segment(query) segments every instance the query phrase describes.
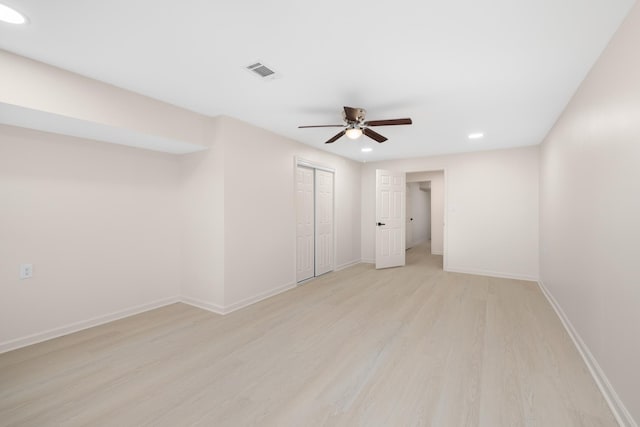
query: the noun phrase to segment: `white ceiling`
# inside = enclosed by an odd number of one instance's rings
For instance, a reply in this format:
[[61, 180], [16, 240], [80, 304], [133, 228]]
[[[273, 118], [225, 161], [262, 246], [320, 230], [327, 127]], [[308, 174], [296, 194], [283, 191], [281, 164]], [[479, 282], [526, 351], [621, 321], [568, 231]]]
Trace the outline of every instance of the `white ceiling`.
[[[0, 0], [26, 13], [31, 23], [23, 28], [0, 23], [0, 48], [208, 115], [229, 115], [313, 146], [357, 160], [376, 160], [530, 145], [540, 143], [633, 4], [635, 0], [463, 0], [457, 1], [403, 0], [350, 3], [344, 1], [256, 0], [215, 1], [205, 0], [113, 0], [100, 2], [77, 0]], [[342, 105], [367, 108], [369, 119], [412, 117], [413, 126], [379, 127], [375, 130], [390, 138], [384, 145], [364, 137], [354, 141], [344, 138], [329, 146], [322, 143], [340, 129], [297, 129], [297, 125], [340, 124]], [[259, 60], [280, 73], [279, 79], [263, 81], [242, 68]], [[487, 136], [480, 142], [470, 142], [465, 135], [480, 130]], [[372, 153], [360, 153], [362, 146], [373, 146]]]

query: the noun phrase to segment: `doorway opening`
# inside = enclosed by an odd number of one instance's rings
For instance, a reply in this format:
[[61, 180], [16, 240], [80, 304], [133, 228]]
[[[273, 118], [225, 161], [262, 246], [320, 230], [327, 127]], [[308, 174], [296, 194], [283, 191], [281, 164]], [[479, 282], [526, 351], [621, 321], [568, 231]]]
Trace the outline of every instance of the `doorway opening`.
[[[406, 201], [406, 239], [407, 261], [414, 260], [418, 257], [434, 257], [434, 262], [438, 263], [442, 269], [445, 264], [444, 260], [445, 252], [445, 236], [446, 232], [445, 223], [445, 174], [443, 169], [434, 171], [412, 172], [406, 173], [406, 190], [407, 194]], [[415, 256], [409, 256], [410, 251]]]
[[419, 182], [408, 182], [406, 185], [406, 251], [416, 246], [428, 244], [430, 245], [431, 237], [431, 181], [423, 181]]
[[299, 283], [334, 270], [334, 170], [310, 163], [305, 161], [297, 160], [295, 175], [296, 231], [296, 282]]

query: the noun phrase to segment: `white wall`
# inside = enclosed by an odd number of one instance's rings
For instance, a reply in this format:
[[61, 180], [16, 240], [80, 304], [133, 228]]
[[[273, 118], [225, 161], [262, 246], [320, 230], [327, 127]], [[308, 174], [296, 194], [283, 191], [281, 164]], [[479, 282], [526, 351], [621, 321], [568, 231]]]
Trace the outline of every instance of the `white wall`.
[[336, 267], [360, 261], [360, 164], [307, 146], [265, 130], [228, 117], [221, 117], [221, 138], [224, 142], [225, 175], [224, 180], [225, 254], [225, 306], [232, 307], [279, 289], [295, 285], [295, 227], [294, 180], [296, 156], [335, 169], [335, 217]]
[[415, 172], [407, 174], [407, 180], [413, 182], [418, 182], [429, 181], [431, 190], [430, 212], [431, 222], [430, 226], [431, 240], [431, 254], [444, 255], [445, 209], [445, 179], [444, 172], [440, 171], [432, 171], [430, 172]]
[[[179, 298], [182, 261], [198, 260], [191, 252], [187, 258], [182, 255], [184, 214], [197, 216], [199, 209], [182, 210], [180, 163], [178, 157], [110, 144], [3, 126], [0, 159], [0, 254], [0, 277], [3, 285], [0, 315], [0, 350], [90, 325]], [[5, 113], [12, 108], [31, 112], [37, 117], [48, 120], [56, 117], [109, 134], [112, 139], [135, 137], [157, 141], [180, 141], [200, 146], [206, 138], [211, 119], [171, 105], [4, 51], [0, 51], [0, 105]], [[17, 282], [17, 265], [23, 262], [34, 262], [35, 278]], [[192, 264], [187, 263], [186, 277], [190, 278]]]
[[[179, 172], [177, 158], [170, 155], [0, 125], [0, 351], [31, 342], [28, 337], [36, 340], [74, 329], [72, 324], [107, 318], [111, 315], [163, 303], [179, 294], [180, 237], [179, 232], [180, 217], [178, 192]], [[34, 278], [19, 280], [20, 263], [33, 263]]]
[[589, 74], [542, 145], [540, 216], [541, 242], [541, 278], [584, 343], [586, 352], [590, 353], [621, 399], [617, 404], [624, 405], [636, 420], [640, 420], [640, 370], [637, 365], [640, 358], [640, 277], [639, 273], [640, 209], [640, 58], [637, 51], [640, 40], [640, 6], [636, 5]]
[[[0, 277], [8, 287], [1, 300], [0, 350], [35, 341], [34, 335], [43, 338], [179, 298], [221, 313], [295, 285], [293, 184], [294, 157], [299, 156], [336, 169], [336, 267], [360, 261], [360, 164], [309, 147], [228, 117], [210, 118], [0, 50], [1, 104], [103, 125], [135, 135], [152, 135], [205, 146], [208, 150], [180, 157], [11, 127], [3, 126], [0, 180], [2, 207], [0, 214]], [[34, 263], [36, 278], [18, 282], [18, 265], [27, 262]]]
[[[295, 285], [295, 242], [294, 173], [296, 156], [335, 169], [335, 231], [337, 268], [360, 261], [360, 164], [292, 141], [226, 116], [205, 121], [202, 142], [209, 150], [180, 157], [1, 125], [0, 178], [0, 256], [0, 278], [8, 287], [1, 300], [0, 350], [22, 342], [31, 334], [42, 334], [50, 330], [71, 330], [69, 324], [87, 325], [91, 319], [180, 298], [207, 309], [225, 312]], [[19, 263], [34, 263], [35, 278], [25, 281], [18, 280]]]
[[224, 145], [220, 135], [219, 119], [209, 119], [204, 127], [203, 143], [209, 147], [207, 151], [184, 155], [180, 157], [181, 174], [180, 189], [182, 217], [181, 225], [183, 253], [181, 265], [181, 296], [191, 303], [220, 312], [224, 311], [224, 267], [225, 255], [224, 251], [225, 239], [224, 193], [225, 177]]
[[202, 140], [203, 124], [208, 119], [199, 114], [61, 69], [4, 51], [0, 49], [0, 103], [85, 121], [155, 136], [183, 141], [200, 145]]
[[537, 280], [538, 273], [538, 146], [522, 148], [370, 163], [364, 164], [362, 174], [362, 255], [364, 260], [373, 260], [375, 245], [375, 168], [410, 172], [430, 170], [445, 170], [445, 198], [447, 209], [445, 216], [446, 235], [445, 250], [446, 269], [465, 272]]
[[182, 156], [182, 196], [185, 222], [183, 228], [183, 243], [184, 247], [182, 293], [188, 302], [218, 312], [226, 312], [295, 286], [295, 230], [294, 177], [296, 156], [335, 169], [335, 231], [337, 268], [360, 261], [360, 164], [307, 146], [235, 119], [223, 116], [210, 120], [206, 127], [205, 142], [210, 150]]

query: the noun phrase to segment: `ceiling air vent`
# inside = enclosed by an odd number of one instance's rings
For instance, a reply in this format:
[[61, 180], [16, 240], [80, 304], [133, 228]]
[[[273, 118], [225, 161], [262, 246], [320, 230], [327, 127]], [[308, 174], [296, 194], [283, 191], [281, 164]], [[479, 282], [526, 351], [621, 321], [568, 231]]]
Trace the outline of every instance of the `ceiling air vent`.
[[246, 67], [246, 69], [261, 78], [268, 79], [273, 79], [277, 77], [277, 73], [262, 63], [260, 62], [256, 62]]

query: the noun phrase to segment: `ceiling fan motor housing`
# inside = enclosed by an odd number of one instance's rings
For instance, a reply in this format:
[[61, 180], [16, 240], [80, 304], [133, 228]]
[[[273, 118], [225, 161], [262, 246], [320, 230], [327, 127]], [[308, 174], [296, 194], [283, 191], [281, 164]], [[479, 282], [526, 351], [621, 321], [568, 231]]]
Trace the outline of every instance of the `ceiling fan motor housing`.
[[343, 110], [343, 114], [344, 120], [348, 123], [361, 123], [364, 121], [366, 114], [366, 110], [362, 108], [353, 108], [358, 111], [357, 112], [355, 116], [356, 116], [356, 120], [354, 121], [347, 119], [345, 110], [344, 112]]

